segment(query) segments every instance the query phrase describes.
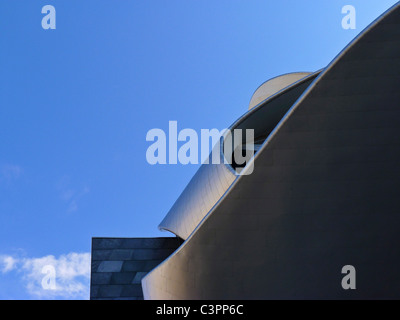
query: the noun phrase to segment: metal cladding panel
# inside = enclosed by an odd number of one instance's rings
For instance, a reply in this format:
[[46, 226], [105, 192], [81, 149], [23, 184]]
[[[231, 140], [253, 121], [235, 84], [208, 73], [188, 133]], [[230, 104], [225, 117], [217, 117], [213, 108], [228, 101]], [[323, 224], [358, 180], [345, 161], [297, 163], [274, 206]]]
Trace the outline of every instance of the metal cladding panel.
[[249, 110], [253, 108], [268, 98], [285, 88], [289, 86], [303, 78], [311, 74], [310, 72], [297, 72], [295, 73], [291, 73], [282, 75], [269, 80], [263, 83], [254, 93], [249, 104]]
[[[400, 4], [398, 3], [363, 32], [329, 65], [296, 103], [264, 143], [254, 159], [254, 173], [238, 177], [224, 196], [177, 251], [142, 280], [145, 299], [363, 299], [400, 298], [400, 235], [400, 201], [397, 193], [400, 187]], [[343, 265], [353, 265], [357, 271], [357, 290], [344, 290], [341, 285], [343, 276], [341, 272]]]
[[[235, 172], [230, 164], [225, 164], [221, 150], [223, 147], [223, 142], [221, 138], [221, 143], [216, 145], [209, 157], [209, 163], [201, 166], [168, 213], [159, 226], [160, 229], [171, 231], [182, 239], [187, 239], [210, 210], [214, 207], [229, 188], [237, 177]], [[260, 137], [264, 137], [272, 131], [287, 111], [318, 75], [321, 71], [317, 71], [293, 83], [289, 86], [269, 98], [245, 114], [232, 125], [229, 129], [239, 129], [244, 130], [248, 128], [254, 129], [255, 138]], [[212, 164], [212, 153], [218, 154], [220, 160], [220, 164]], [[245, 133], [241, 137], [246, 138]]]
[[[201, 165], [199, 169], [189, 183], [181, 195], [170, 210], [159, 226], [160, 229], [171, 231], [182, 239], [187, 239], [203, 218], [213, 207], [228, 189], [236, 178], [236, 174], [225, 165], [222, 160], [220, 164], [212, 164], [210, 158], [210, 163]], [[220, 152], [218, 143], [215, 152]]]

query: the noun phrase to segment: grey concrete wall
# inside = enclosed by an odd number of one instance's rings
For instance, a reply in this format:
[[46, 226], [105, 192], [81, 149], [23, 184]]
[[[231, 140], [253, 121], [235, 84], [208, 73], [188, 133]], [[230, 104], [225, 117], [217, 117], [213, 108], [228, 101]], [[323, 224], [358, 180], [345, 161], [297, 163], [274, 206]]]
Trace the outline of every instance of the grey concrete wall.
[[92, 238], [92, 254], [91, 277], [90, 300], [138, 300], [143, 299], [143, 295], [141, 283], [141, 279], [151, 270], [170, 255], [183, 242], [178, 238], [167, 237], [169, 238]]

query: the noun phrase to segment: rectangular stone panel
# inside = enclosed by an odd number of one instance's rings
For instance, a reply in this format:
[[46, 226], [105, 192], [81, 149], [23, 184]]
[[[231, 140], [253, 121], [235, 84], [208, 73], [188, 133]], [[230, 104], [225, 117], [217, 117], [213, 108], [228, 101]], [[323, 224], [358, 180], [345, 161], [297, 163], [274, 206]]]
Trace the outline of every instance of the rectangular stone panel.
[[141, 281], [144, 276], [158, 265], [171, 254], [184, 242], [178, 238], [168, 237], [170, 238], [92, 238], [92, 257], [91, 286], [90, 299], [95, 300], [139, 300], [143, 299], [143, 294], [141, 285]]

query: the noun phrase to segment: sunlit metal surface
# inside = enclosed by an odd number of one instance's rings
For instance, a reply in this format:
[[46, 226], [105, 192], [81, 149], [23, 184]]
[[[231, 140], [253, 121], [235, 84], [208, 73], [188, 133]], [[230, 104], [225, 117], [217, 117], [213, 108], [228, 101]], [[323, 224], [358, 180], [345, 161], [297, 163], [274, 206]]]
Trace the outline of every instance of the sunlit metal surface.
[[[186, 239], [192, 232], [204, 217], [220, 199], [236, 178], [236, 174], [225, 165], [222, 160], [220, 164], [212, 164], [210, 160], [210, 164], [203, 164], [196, 173], [164, 219], [160, 224], [158, 228], [172, 232], [181, 238]], [[219, 148], [215, 152], [219, 153]]]
[[[186, 240], [200, 222], [220, 199], [229, 188], [236, 178], [236, 173], [229, 163], [224, 163], [219, 145], [218, 144], [213, 148], [217, 155], [220, 154], [220, 164], [212, 164], [211, 158], [209, 158], [209, 164], [203, 164], [199, 169], [163, 220], [158, 227], [163, 230], [167, 230]], [[263, 142], [268, 135], [273, 130], [284, 115], [298, 98], [307, 88], [320, 72], [318, 71], [303, 78], [270, 97], [261, 104], [246, 113], [231, 126], [230, 129], [242, 129], [244, 133], [247, 128], [254, 129], [255, 141], [259, 141]], [[245, 133], [241, 136], [245, 139]], [[220, 147], [223, 148], [223, 142]]]
[[[293, 299], [316, 298], [321, 299], [400, 298], [400, 255], [400, 202], [397, 194], [400, 187], [400, 93], [398, 87], [400, 80], [400, 6], [398, 2], [394, 7], [374, 22], [337, 56], [296, 102], [268, 137], [254, 159], [254, 174], [239, 176], [178, 250], [142, 280], [145, 299]], [[341, 285], [341, 268], [349, 263], [357, 268], [357, 290], [342, 290]]]
[[303, 78], [311, 74], [310, 72], [297, 72], [295, 73], [290, 73], [278, 76], [269, 80], [265, 82], [257, 88], [252, 97], [249, 104], [248, 110], [253, 108], [263, 101], [285, 88]]

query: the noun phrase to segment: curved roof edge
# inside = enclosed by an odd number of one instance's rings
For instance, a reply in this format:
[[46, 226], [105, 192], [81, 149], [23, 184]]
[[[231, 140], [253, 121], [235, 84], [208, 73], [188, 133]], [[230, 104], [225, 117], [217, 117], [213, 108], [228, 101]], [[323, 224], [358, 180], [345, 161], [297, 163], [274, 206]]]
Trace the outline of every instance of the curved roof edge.
[[[400, 7], [400, 2], [397, 2], [382, 14], [378, 17], [363, 30], [342, 50], [318, 76], [302, 95], [298, 99], [292, 106], [274, 130], [264, 142], [262, 147], [259, 151], [250, 161], [255, 161], [266, 148], [275, 135], [297, 107], [302, 103], [318, 83], [322, 81], [324, 77], [349, 50], [364, 36], [371, 30], [397, 7]], [[201, 228], [204, 223], [213, 213], [227, 195], [233, 190], [235, 186], [245, 175], [241, 175], [235, 180], [223, 196], [201, 221], [184, 242], [178, 249], [160, 264], [148, 273], [141, 281], [143, 288], [144, 296], [145, 300], [151, 298], [149, 290], [150, 285], [149, 280], [153, 275], [155, 270], [165, 267], [172, 259], [186, 247], [196, 232]]]
[[[220, 150], [213, 150], [213, 152], [218, 152], [220, 156], [220, 164], [212, 164], [211, 161], [207, 164], [202, 164], [196, 173], [189, 182], [164, 218], [158, 226], [159, 230], [170, 232], [183, 239], [186, 240], [200, 222], [213, 208], [220, 200], [237, 177], [237, 173], [233, 169], [230, 164], [225, 163], [224, 158], [223, 151], [224, 138], [222, 137], [219, 145], [217, 144], [214, 148], [220, 148]], [[313, 73], [310, 73], [280, 90], [274, 93], [259, 103], [253, 108], [244, 114], [228, 128], [232, 129], [236, 127], [251, 117], [258, 111], [269, 105], [270, 103], [306, 82], [318, 76], [320, 70]], [[292, 105], [294, 101], [289, 104]]]
[[292, 72], [294, 73], [289, 73], [277, 76], [268, 80], [263, 83], [257, 88], [253, 94], [248, 107], [249, 110], [253, 108], [263, 101], [267, 99], [276, 93], [280, 91], [288, 86], [309, 75], [313, 72]]

